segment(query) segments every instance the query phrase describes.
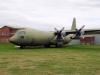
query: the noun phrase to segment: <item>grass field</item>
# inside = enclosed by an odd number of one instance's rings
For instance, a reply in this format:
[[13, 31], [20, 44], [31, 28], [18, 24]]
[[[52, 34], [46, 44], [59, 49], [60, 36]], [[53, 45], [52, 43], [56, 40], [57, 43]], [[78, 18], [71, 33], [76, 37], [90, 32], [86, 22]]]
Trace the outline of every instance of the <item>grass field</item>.
[[98, 45], [91, 45], [93, 46], [87, 45], [74, 45], [62, 48], [41, 48], [25, 49], [21, 49], [23, 50], [14, 47], [13, 45], [9, 44], [0, 44], [0, 75], [100, 75], [100, 46]]

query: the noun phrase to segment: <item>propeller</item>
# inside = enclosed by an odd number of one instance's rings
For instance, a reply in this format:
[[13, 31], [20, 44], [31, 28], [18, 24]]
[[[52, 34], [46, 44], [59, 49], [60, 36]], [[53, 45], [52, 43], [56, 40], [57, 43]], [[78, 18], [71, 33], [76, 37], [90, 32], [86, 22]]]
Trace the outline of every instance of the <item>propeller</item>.
[[54, 33], [56, 37], [56, 40], [59, 41], [63, 40], [63, 35], [62, 31], [64, 30], [64, 26], [61, 30], [59, 30], [55, 28], [55, 31], [57, 32]]
[[85, 26], [84, 24], [80, 29], [76, 29], [76, 37], [78, 37], [82, 35], [82, 31]]

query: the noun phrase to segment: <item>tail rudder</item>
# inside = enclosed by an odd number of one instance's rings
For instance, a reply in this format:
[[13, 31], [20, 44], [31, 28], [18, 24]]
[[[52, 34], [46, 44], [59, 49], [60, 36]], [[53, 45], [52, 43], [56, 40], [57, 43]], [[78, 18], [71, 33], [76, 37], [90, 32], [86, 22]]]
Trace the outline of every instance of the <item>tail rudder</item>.
[[76, 28], [76, 18], [73, 18], [73, 20], [71, 30], [75, 30]]

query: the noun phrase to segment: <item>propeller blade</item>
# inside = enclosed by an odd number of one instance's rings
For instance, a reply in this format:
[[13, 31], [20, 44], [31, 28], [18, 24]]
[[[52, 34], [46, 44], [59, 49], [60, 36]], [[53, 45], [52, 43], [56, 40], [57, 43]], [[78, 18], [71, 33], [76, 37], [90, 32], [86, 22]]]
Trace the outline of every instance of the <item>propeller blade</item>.
[[76, 36], [81, 36], [82, 32], [81, 33], [82, 29], [86, 26], [84, 24], [80, 29], [76, 29]]
[[59, 30], [57, 28], [53, 28], [57, 31]]
[[81, 31], [85, 26], [84, 24], [79, 30]]
[[64, 26], [60, 31], [62, 32], [64, 30]]
[[55, 28], [55, 31], [57, 32], [54, 33], [56, 37], [56, 39], [57, 41], [62, 40], [63, 40], [63, 36], [62, 31], [64, 30], [64, 26], [61, 30], [59, 30]]
[[84, 24], [81, 29], [82, 29], [86, 26]]

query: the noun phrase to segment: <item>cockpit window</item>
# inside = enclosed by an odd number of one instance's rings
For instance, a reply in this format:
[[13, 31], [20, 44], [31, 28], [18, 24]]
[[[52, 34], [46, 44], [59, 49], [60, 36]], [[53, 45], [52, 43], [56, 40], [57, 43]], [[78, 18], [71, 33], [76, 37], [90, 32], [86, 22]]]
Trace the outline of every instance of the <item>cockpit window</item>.
[[17, 34], [20, 36], [25, 35], [25, 31], [21, 31]]
[[20, 39], [24, 39], [25, 35], [25, 31], [20, 31], [16, 34], [18, 35]]

